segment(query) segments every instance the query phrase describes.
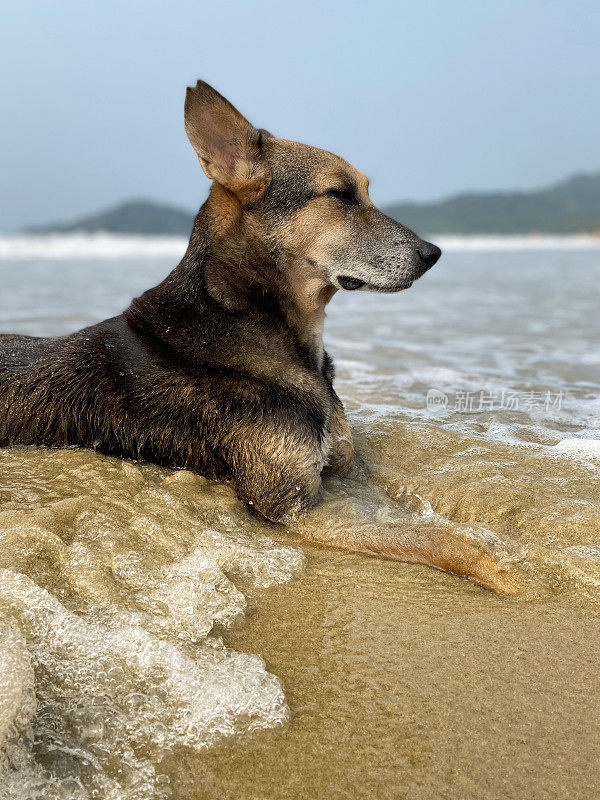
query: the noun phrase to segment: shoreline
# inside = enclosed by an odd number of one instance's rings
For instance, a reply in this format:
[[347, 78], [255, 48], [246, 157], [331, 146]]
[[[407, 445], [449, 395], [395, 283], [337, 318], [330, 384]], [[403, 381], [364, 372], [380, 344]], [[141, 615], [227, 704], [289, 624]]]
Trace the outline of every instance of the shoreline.
[[[188, 244], [188, 238], [176, 236], [136, 235], [99, 232], [94, 233], [18, 234], [0, 234], [0, 260], [41, 259], [53, 260], [79, 258], [101, 259], [150, 257], [159, 258], [182, 257]], [[600, 250], [600, 236], [592, 234], [558, 235], [543, 234], [515, 235], [433, 235], [429, 236], [446, 252], [477, 251], [587, 250]]]

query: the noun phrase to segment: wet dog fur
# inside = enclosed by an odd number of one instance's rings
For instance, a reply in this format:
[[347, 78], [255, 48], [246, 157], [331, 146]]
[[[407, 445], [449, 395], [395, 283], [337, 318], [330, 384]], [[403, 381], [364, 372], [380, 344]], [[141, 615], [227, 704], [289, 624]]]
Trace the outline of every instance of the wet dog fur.
[[186, 254], [175, 270], [159, 285], [136, 299], [123, 314], [68, 336], [51, 339], [4, 335], [0, 340], [0, 445], [86, 446], [111, 455], [150, 461], [173, 468], [188, 468], [212, 479], [232, 481], [239, 496], [267, 519], [280, 522], [293, 518], [317, 502], [322, 470], [345, 471], [352, 458], [352, 442], [341, 402], [333, 389], [333, 366], [321, 343], [325, 306], [339, 287], [394, 291], [410, 285], [430, 264], [437, 251], [375, 208], [367, 195], [367, 179], [342, 159], [316, 148], [276, 138], [252, 126], [229, 102], [204, 82], [186, 92], [185, 128], [206, 175], [214, 181], [208, 198], [196, 218]]
[[[295, 520], [319, 500], [322, 474], [349, 474], [355, 464], [352, 438], [342, 404], [333, 387], [333, 362], [323, 348], [322, 336], [326, 305], [338, 290], [392, 292], [407, 288], [439, 259], [439, 249], [379, 211], [370, 200], [367, 178], [339, 156], [297, 142], [280, 139], [251, 125], [226, 99], [202, 80], [186, 93], [185, 129], [204, 171], [212, 181], [209, 196], [196, 217], [186, 253], [177, 267], [158, 285], [134, 300], [124, 313], [67, 336], [46, 339], [6, 334], [0, 337], [0, 445], [84, 446], [111, 455], [192, 470], [208, 478], [232, 483], [239, 498], [265, 519], [285, 524]], [[427, 553], [414, 542], [400, 551], [403, 559], [437, 564], [430, 537]], [[389, 542], [379, 550], [389, 554]]]

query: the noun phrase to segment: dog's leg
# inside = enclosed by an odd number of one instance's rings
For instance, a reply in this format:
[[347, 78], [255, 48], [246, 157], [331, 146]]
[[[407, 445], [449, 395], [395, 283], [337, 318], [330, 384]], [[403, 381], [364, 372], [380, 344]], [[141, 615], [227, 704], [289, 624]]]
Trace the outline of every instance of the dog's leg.
[[222, 453], [226, 454], [237, 495], [242, 501], [246, 502], [250, 510], [269, 521], [286, 524], [297, 518], [317, 503], [320, 496], [323, 453], [316, 434], [308, 427], [282, 432], [271, 426], [252, 425], [241, 428], [233, 427], [233, 432], [222, 448]]
[[350, 474], [353, 468], [354, 456], [354, 449], [352, 435], [345, 413], [343, 404], [332, 388], [333, 402], [333, 408], [329, 423], [330, 446], [327, 463], [323, 471], [323, 475], [335, 475], [344, 476]]
[[[255, 512], [268, 520], [283, 524], [306, 540], [338, 548], [409, 562], [425, 564], [472, 579], [504, 595], [519, 592], [520, 583], [507, 572], [493, 548], [467, 530], [458, 531], [448, 526], [419, 519], [389, 498], [382, 488], [367, 480], [367, 471], [355, 455], [344, 465], [350, 477], [327, 479], [324, 492], [321, 486], [321, 475], [324, 465], [324, 454], [318, 437], [308, 424], [283, 431], [275, 425], [232, 425], [230, 434], [223, 443], [222, 452], [227, 458], [238, 496]], [[337, 422], [344, 437], [343, 409]]]
[[520, 592], [520, 582], [509, 573], [492, 545], [470, 533], [468, 527], [461, 531], [442, 524], [419, 520], [391, 500], [382, 489], [362, 480], [335, 479], [326, 482], [324, 497], [318, 508], [293, 524], [290, 529], [305, 539], [317, 543], [406, 562], [426, 564], [448, 572], [473, 579], [500, 594], [513, 594]]

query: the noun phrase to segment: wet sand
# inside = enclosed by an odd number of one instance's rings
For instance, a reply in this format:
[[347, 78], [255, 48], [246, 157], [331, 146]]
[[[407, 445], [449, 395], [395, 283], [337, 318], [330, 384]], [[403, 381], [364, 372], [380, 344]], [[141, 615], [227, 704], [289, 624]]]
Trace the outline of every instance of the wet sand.
[[273, 732], [222, 745], [199, 761], [187, 758], [178, 763], [175, 795], [182, 798], [270, 798], [390, 798], [528, 798], [555, 800], [592, 800], [600, 784], [600, 702], [599, 697], [600, 619], [596, 610], [559, 601], [526, 603], [500, 598], [463, 580], [424, 568], [304, 547], [309, 562], [301, 578], [261, 596], [244, 625], [227, 635], [226, 641], [238, 650], [262, 652], [269, 670], [280, 676], [293, 714], [285, 732]]

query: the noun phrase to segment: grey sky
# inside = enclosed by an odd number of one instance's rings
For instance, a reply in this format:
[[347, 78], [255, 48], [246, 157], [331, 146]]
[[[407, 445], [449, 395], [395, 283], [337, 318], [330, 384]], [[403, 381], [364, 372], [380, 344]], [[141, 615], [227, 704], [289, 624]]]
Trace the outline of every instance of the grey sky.
[[203, 200], [207, 185], [184, 133], [182, 112], [185, 87], [201, 77], [212, 83], [255, 123], [281, 136], [301, 140], [342, 154], [371, 178], [373, 199], [381, 203], [408, 198], [427, 199], [466, 189], [528, 187], [549, 183], [575, 170], [600, 170], [600, 4], [595, 0], [453, 0], [292, 2], [176, 0], [93, 0], [2, 0], [0, 31], [0, 230], [79, 215], [131, 196], [147, 196], [193, 208]]

